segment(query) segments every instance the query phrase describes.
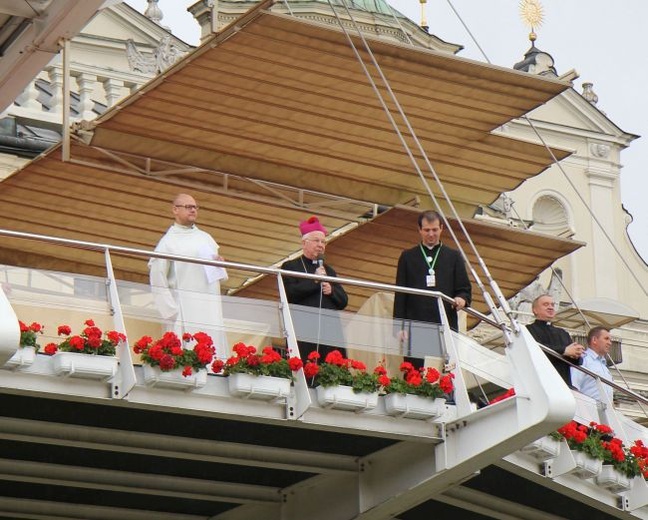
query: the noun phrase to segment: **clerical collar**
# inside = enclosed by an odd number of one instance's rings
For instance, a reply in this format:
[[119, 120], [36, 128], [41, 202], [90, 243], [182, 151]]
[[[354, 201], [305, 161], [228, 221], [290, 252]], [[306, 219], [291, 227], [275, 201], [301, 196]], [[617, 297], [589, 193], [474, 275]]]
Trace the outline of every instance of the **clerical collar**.
[[[306, 260], [307, 263], [312, 263], [313, 265], [317, 265], [318, 263], [318, 259], [311, 259], [307, 257], [304, 255], [302, 255], [302, 258]], [[303, 259], [302, 261], [304, 261]]]
[[433, 246], [429, 246], [422, 242], [421, 241], [422, 246], [429, 250], [429, 251], [433, 251], [436, 248], [441, 245], [441, 242], [440, 242]]
[[195, 228], [195, 224], [192, 224], [188, 226], [183, 225], [176, 222], [174, 222], [174, 226], [179, 228], [181, 229], [190, 230]]

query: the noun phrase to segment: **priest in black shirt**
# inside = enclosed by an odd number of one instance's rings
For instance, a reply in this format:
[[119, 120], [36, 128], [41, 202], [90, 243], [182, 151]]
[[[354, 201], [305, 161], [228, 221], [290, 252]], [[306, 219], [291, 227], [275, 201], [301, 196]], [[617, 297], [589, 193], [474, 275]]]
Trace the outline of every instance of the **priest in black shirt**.
[[[440, 241], [443, 228], [442, 219], [436, 211], [425, 211], [418, 216], [418, 230], [422, 241], [416, 246], [401, 253], [398, 263], [395, 285], [441, 292], [454, 299], [454, 304], [444, 303], [445, 310], [450, 326], [454, 330], [458, 330], [458, 320], [457, 311], [471, 304], [471, 286], [463, 259], [458, 251], [447, 246]], [[428, 342], [426, 338], [417, 339], [411, 337], [416, 328], [414, 322], [441, 323], [437, 298], [401, 293], [396, 292], [393, 313], [399, 339], [407, 345], [409, 352], [417, 358], [426, 354], [437, 355], [433, 352], [421, 352], [420, 345]], [[410, 359], [415, 365], [420, 365], [422, 360]]]
[[[289, 303], [322, 309], [342, 310], [347, 306], [348, 296], [341, 284], [335, 283], [321, 282], [309, 279], [284, 276], [283, 279]], [[326, 244], [326, 230], [317, 217], [313, 216], [298, 225], [302, 236], [302, 255], [292, 260], [284, 262], [281, 269], [335, 277], [337, 272], [329, 265], [324, 263], [323, 257]], [[311, 318], [317, 315], [308, 316], [303, 313], [295, 318], [295, 326], [298, 330], [298, 335], [313, 337], [317, 336], [317, 342], [298, 341], [301, 358], [305, 361], [310, 352], [317, 350], [323, 359], [330, 350], [338, 349], [346, 358], [346, 350], [342, 347], [344, 340], [342, 333], [341, 323], [337, 316], [332, 316], [330, 312], [317, 316], [318, 324], [313, 324]], [[319, 332], [323, 332], [328, 340], [334, 340], [336, 344], [332, 346], [319, 344]]]
[[[585, 348], [581, 345], [573, 341], [568, 332], [561, 328], [553, 326], [550, 322], [555, 318], [555, 306], [553, 298], [549, 295], [545, 295], [538, 296], [533, 302], [532, 307], [532, 311], [536, 319], [533, 323], [527, 325], [528, 330], [537, 342], [549, 348], [562, 355], [565, 360], [578, 365], [582, 364], [582, 358]], [[573, 388], [571, 381], [570, 365], [558, 358], [547, 354], [547, 356], [562, 378], [569, 387]]]

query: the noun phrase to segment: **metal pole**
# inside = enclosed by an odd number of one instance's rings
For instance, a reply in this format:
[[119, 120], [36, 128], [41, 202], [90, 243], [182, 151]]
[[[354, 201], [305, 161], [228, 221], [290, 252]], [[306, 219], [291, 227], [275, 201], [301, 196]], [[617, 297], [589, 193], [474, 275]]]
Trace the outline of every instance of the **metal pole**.
[[[286, 292], [281, 274], [277, 274], [277, 281], [280, 301], [279, 308], [283, 323], [288, 351], [289, 357], [300, 357], [296, 335], [290, 311]], [[294, 386], [296, 397], [295, 403], [290, 403], [291, 399], [288, 400], [288, 408], [287, 417], [294, 420], [299, 419], [308, 409], [312, 403], [306, 379], [303, 369], [297, 372], [295, 378]]]
[[63, 96], [62, 119], [62, 161], [67, 163], [70, 159], [70, 74], [70, 39], [61, 39], [62, 50], [63, 82]]
[[[117, 380], [114, 380], [111, 385], [111, 397], [118, 399], [124, 398], [136, 384], [136, 377], [128, 339], [127, 337], [126, 341], [120, 342], [118, 346], [118, 351], [119, 367]], [[126, 334], [126, 329], [118, 292], [117, 283], [112, 265], [109, 249], [105, 248], [105, 259], [107, 276], [108, 294], [112, 312], [115, 329], [119, 332]]]

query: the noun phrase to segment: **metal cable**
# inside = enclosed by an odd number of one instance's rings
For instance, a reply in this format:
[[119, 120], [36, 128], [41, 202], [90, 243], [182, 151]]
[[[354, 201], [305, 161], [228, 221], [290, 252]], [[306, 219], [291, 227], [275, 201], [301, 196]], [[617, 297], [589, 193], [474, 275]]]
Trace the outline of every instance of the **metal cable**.
[[[348, 7], [346, 0], [342, 0], [343, 5], [373, 65], [388, 93], [409, 133], [409, 137], [413, 140], [425, 163], [435, 180], [445, 200], [448, 204], [467, 241], [475, 255], [482, 270], [489, 281], [491, 287], [514, 328], [518, 328], [517, 322], [511, 314], [506, 301], [483, 261], [445, 189], [438, 176], [417, 136], [382, 70]], [[469, 267], [470, 271], [493, 315], [504, 330], [504, 323], [499, 317], [498, 308], [494, 305], [491, 295], [486, 290], [480, 278], [473, 268], [454, 231], [449, 224], [447, 219], [428, 183], [410, 148], [368, 69], [358, 50], [345, 27], [331, 0], [327, 0], [345, 36], [393, 128], [418, 174], [426, 190], [433, 201], [452, 237], [464, 261]]]
[[[631, 268], [627, 261], [618, 249], [614, 242], [570, 178], [534, 124], [527, 115], [521, 116], [529, 125], [549, 154], [553, 162], [558, 168], [573, 190], [612, 247], [616, 254], [645, 295], [648, 296], [648, 290]], [[489, 64], [492, 63], [469, 29], [460, 15], [453, 5], [451, 0], [447, 0], [447, 2], [465, 29], [475, 45], [477, 46], [483, 57]]]
[[[553, 162], [559, 169], [591, 216], [601, 230], [613, 249], [644, 293], [648, 296], [648, 292], [631, 268], [606, 231], [599, 220], [567, 174], [553, 152], [529, 117], [524, 114], [523, 119], [527, 122], [549, 154]], [[454, 6], [451, 0], [447, 0], [447, 2], [474, 43], [478, 48], [487, 63], [492, 63]], [[560, 277], [558, 277], [560, 284], [567, 294], [570, 300], [581, 316], [589, 329], [591, 324], [579, 307]], [[607, 357], [618, 375], [622, 379], [628, 390], [637, 396], [631, 389], [630, 385], [615, 362], [608, 353]], [[526, 230], [530, 229], [514, 207], [514, 212]], [[648, 414], [640, 399], [636, 401], [643, 413], [648, 418]], [[555, 274], [554, 266], [551, 266], [551, 273]]]

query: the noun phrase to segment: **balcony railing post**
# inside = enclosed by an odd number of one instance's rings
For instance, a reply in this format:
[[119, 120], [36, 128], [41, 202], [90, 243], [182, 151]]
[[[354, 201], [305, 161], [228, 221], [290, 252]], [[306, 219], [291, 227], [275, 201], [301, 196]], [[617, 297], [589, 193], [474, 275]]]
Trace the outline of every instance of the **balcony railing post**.
[[454, 375], [454, 398], [458, 417], [468, 415], [472, 411], [466, 385], [461, 368], [458, 352], [454, 343], [453, 332], [450, 326], [445, 309], [444, 303], [441, 298], [437, 298], [437, 304], [439, 308], [439, 314], [441, 318], [441, 324], [442, 344], [444, 359], [444, 369]]
[[63, 72], [60, 66], [56, 65], [51, 65], [47, 71], [51, 90], [50, 109], [50, 113], [54, 114], [58, 114], [62, 112], [63, 100]]
[[[119, 343], [118, 348], [119, 369], [117, 378], [111, 383], [111, 397], [119, 399], [124, 398], [128, 393], [136, 384], [136, 377], [128, 339]], [[118, 292], [117, 282], [114, 273], [109, 249], [107, 247], [104, 251], [108, 284], [108, 296], [112, 311], [115, 330], [126, 335], [126, 329], [122, 309]]]
[[18, 319], [2, 287], [0, 287], [0, 367], [15, 354], [19, 347], [20, 339], [20, 331]]
[[76, 76], [79, 95], [79, 101], [78, 106], [79, 116], [81, 119], [90, 120], [94, 119], [96, 115], [93, 111], [93, 107], [94, 103], [92, 97], [95, 85], [97, 82], [97, 76], [92, 74], [85, 73], [81, 73]]
[[[279, 307], [283, 324], [283, 328], [286, 334], [286, 340], [289, 357], [300, 357], [297, 340], [287, 297], [281, 274], [277, 274], [277, 281], [280, 300]], [[299, 370], [295, 375], [295, 381], [294, 385], [296, 398], [292, 413], [287, 413], [288, 419], [299, 419], [311, 405], [311, 400], [306, 379], [303, 370]], [[289, 401], [288, 405], [289, 409], [291, 405]]]

